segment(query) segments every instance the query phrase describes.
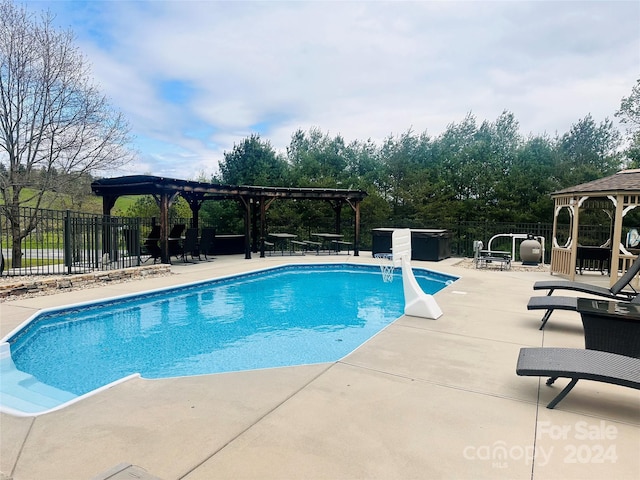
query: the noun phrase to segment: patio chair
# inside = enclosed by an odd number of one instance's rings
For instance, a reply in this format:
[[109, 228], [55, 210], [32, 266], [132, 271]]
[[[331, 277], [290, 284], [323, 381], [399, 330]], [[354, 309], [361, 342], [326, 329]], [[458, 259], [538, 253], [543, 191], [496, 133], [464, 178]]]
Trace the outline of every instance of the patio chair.
[[[627, 271], [624, 273], [612, 287], [608, 288], [592, 285], [587, 283], [562, 280], [542, 281], [534, 282], [533, 290], [550, 290], [547, 294], [549, 296], [557, 289], [577, 291], [607, 298], [621, 300], [630, 300], [638, 294], [631, 285], [631, 281], [640, 271], [640, 256], [634, 260], [634, 261]], [[632, 291], [623, 291], [627, 287], [631, 288]]]
[[172, 228], [168, 236], [168, 242], [169, 256], [181, 256], [182, 252], [182, 249], [180, 245], [182, 233], [183, 233], [187, 225], [183, 224], [175, 224]]
[[545, 385], [551, 386], [557, 378], [571, 378], [569, 383], [546, 407], [552, 409], [570, 392], [580, 379], [608, 383], [636, 389], [640, 389], [640, 359], [597, 350], [566, 348], [521, 348], [516, 369], [517, 376], [550, 376]]
[[182, 244], [182, 257], [184, 262], [187, 263], [187, 255], [191, 255], [192, 261], [196, 254], [200, 260], [200, 255], [198, 249], [198, 229], [194, 228], [188, 228], [185, 234], [185, 238]]
[[182, 233], [185, 231], [186, 225], [184, 224], [175, 224], [170, 231], [168, 238], [181, 238]]
[[[552, 293], [557, 289], [575, 291], [611, 299], [623, 301], [640, 302], [638, 294], [630, 284], [633, 279], [640, 271], [640, 255], [632, 264], [629, 268], [612, 287], [608, 288], [585, 283], [562, 280], [552, 281], [539, 281], [534, 284], [533, 290], [550, 290], [545, 297], [531, 297], [527, 306], [528, 310], [542, 309], [546, 311], [541, 320], [542, 324], [540, 330], [544, 328], [548, 319], [555, 310], [564, 310], [575, 311], [576, 307], [576, 299], [572, 297], [551, 297]], [[628, 286], [632, 291], [623, 291]]]
[[207, 261], [208, 259], [208, 255], [212, 254], [213, 250], [213, 246], [215, 241], [215, 228], [206, 227], [202, 229], [201, 237], [199, 244], [199, 254], [204, 256]]
[[149, 255], [145, 262], [150, 259], [153, 259], [154, 263], [161, 257], [161, 250], [159, 245], [160, 229], [160, 225], [154, 225], [145, 240], [141, 250], [141, 254]]
[[640, 307], [631, 303], [581, 298], [577, 302], [577, 310], [580, 314], [584, 328], [585, 349], [549, 348], [521, 348], [515, 373], [521, 376], [550, 376], [546, 383], [549, 387], [559, 377], [572, 378], [570, 382], [546, 407], [552, 409], [564, 398], [580, 379], [592, 380], [640, 389]]
[[[527, 305], [527, 310], [546, 310], [541, 320], [542, 323], [539, 329], [543, 330], [547, 322], [554, 310], [578, 311], [577, 310], [578, 297], [554, 296], [536, 296], [531, 297]], [[640, 295], [637, 295], [631, 299], [630, 303], [635, 304], [640, 304]]]

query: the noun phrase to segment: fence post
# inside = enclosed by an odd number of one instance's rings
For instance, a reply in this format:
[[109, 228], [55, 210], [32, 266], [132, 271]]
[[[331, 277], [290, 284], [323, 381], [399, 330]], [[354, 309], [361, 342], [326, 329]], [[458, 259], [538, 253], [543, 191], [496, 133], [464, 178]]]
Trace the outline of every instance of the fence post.
[[64, 264], [67, 269], [67, 274], [71, 274], [72, 260], [72, 253], [71, 214], [71, 210], [66, 210], [64, 218], [64, 233], [63, 231], [64, 239]]
[[134, 241], [134, 247], [135, 254], [137, 258], [136, 262], [136, 266], [140, 266], [141, 262], [141, 239], [140, 235], [141, 229], [141, 220], [139, 217], [135, 217], [134, 222], [134, 233], [133, 237]]

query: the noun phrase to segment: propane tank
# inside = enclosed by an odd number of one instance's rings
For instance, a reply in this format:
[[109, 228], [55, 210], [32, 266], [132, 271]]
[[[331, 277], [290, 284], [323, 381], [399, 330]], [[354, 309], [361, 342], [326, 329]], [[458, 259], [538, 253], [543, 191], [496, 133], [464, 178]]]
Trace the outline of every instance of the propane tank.
[[521, 242], [520, 247], [520, 257], [523, 265], [537, 266], [541, 259], [541, 244], [532, 234], [528, 234], [527, 239]]

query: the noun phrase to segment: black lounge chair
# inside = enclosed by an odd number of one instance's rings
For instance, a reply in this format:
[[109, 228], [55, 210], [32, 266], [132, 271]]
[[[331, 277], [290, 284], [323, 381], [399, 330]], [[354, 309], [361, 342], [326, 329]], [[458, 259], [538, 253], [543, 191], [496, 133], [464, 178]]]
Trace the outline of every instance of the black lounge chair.
[[[541, 325], [539, 329], [543, 330], [549, 318], [554, 310], [578, 311], [577, 310], [578, 297], [554, 296], [536, 296], [531, 297], [527, 305], [527, 310], [546, 310], [541, 320]], [[630, 303], [636, 304], [640, 304], [640, 295], [637, 295], [631, 299]]]
[[[533, 290], [549, 290], [545, 297], [531, 297], [527, 306], [527, 310], [544, 309], [546, 311], [541, 320], [542, 324], [540, 328], [542, 330], [553, 311], [557, 309], [575, 311], [576, 301], [573, 297], [554, 297], [550, 298], [555, 289], [575, 291], [611, 299], [624, 301], [639, 302], [638, 293], [631, 285], [631, 281], [640, 271], [640, 257], [638, 257], [629, 268], [612, 287], [608, 288], [593, 285], [585, 283], [562, 280], [546, 281], [541, 281], [534, 283]], [[628, 286], [632, 291], [623, 290]]]
[[[556, 289], [576, 291], [612, 299], [623, 300], [630, 300], [638, 294], [631, 285], [631, 281], [640, 271], [640, 255], [632, 264], [629, 268], [612, 287], [608, 288], [593, 285], [586, 283], [563, 280], [543, 281], [534, 282], [533, 290], [550, 290], [547, 294], [549, 297]], [[631, 288], [632, 291], [623, 291], [627, 287]]]
[[546, 383], [549, 387], [559, 377], [572, 379], [569, 383], [546, 407], [552, 409], [567, 395], [580, 379], [603, 382], [632, 388], [640, 390], [640, 359], [597, 350], [564, 348], [521, 348], [516, 369], [517, 376], [550, 376]]
[[547, 348], [525, 348], [521, 349], [515, 373], [521, 376], [549, 376], [546, 385], [552, 385], [558, 377], [571, 378], [571, 382], [546, 407], [552, 409], [564, 398], [580, 379], [584, 379], [620, 385], [640, 389], [640, 306], [631, 303], [583, 298], [578, 298], [576, 304], [576, 309], [580, 313], [584, 329], [585, 349]]

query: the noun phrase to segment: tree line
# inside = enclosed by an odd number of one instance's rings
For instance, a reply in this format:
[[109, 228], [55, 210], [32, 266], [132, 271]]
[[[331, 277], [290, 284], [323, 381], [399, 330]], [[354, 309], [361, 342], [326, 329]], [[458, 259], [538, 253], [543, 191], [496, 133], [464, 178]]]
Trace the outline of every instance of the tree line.
[[[523, 136], [512, 112], [504, 111], [495, 121], [480, 121], [470, 112], [461, 121], [449, 124], [442, 134], [432, 137], [427, 132], [417, 133], [410, 129], [400, 135], [389, 135], [380, 145], [370, 140], [346, 143], [341, 135], [333, 136], [316, 128], [294, 132], [285, 153], [277, 153], [269, 141], [254, 133], [234, 146], [221, 161], [219, 174], [202, 180], [225, 184], [360, 189], [369, 194], [362, 204], [363, 224], [373, 226], [430, 227], [464, 221], [511, 222], [521, 223], [552, 222], [554, 205], [549, 194], [557, 190], [610, 175], [621, 169], [640, 165], [625, 139], [608, 118], [598, 123], [590, 114], [579, 120], [564, 134]], [[278, 206], [272, 214], [278, 224], [285, 223], [287, 218], [297, 221], [313, 206]], [[221, 206], [205, 206], [203, 214], [214, 211], [212, 215], [221, 218]]]

